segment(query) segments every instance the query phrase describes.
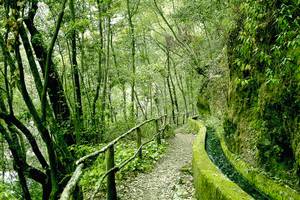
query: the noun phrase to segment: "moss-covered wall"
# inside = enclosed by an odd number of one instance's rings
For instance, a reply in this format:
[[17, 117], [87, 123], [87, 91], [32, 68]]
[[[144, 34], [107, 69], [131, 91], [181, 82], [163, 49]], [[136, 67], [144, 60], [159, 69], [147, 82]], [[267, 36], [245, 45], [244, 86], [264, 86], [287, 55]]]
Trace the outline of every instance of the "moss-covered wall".
[[197, 199], [210, 200], [247, 200], [253, 198], [246, 193], [237, 185], [224, 176], [211, 161], [208, 156], [205, 150], [205, 144], [206, 130], [205, 126], [201, 123], [194, 120], [190, 120], [189, 124], [193, 130], [197, 130], [198, 134], [196, 139], [193, 145], [193, 167], [194, 187], [195, 185]]
[[235, 10], [238, 14], [236, 20], [236, 28], [231, 31], [228, 43], [228, 61], [230, 72], [230, 77], [227, 115], [224, 121], [225, 135], [226, 142], [232, 152], [236, 153], [253, 165], [261, 167], [275, 176], [291, 181], [291, 184], [299, 186], [300, 168], [300, 58], [300, 21], [299, 17], [300, 9], [300, 1], [272, 1], [268, 0], [264, 1], [250, 0], [248, 1], [241, 1], [235, 6]]
[[227, 147], [223, 138], [222, 139], [223, 131], [224, 131], [220, 126], [217, 130], [217, 134], [218, 134], [221, 140], [221, 145], [224, 153], [228, 159], [237, 171], [244, 177], [249, 181], [249, 183], [253, 185], [259, 190], [270, 197], [275, 200], [300, 200], [300, 193], [292, 189], [286, 185], [279, 181], [275, 181], [264, 174], [257, 168], [255, 168], [245, 162], [237, 156], [229, 151], [228, 147]]

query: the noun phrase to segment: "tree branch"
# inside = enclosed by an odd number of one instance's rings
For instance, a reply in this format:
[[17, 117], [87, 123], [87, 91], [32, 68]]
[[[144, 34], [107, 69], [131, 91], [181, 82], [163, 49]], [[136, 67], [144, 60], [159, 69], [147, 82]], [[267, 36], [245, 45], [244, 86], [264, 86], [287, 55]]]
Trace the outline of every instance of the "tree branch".
[[54, 34], [51, 41], [50, 45], [48, 49], [46, 61], [45, 73], [44, 78], [44, 83], [42, 93], [42, 99], [42, 121], [45, 122], [46, 120], [46, 104], [47, 100], [46, 97], [48, 85], [49, 77], [49, 70], [51, 62], [52, 55], [55, 43], [58, 36], [64, 14], [65, 9], [67, 0], [64, 0], [63, 4], [62, 5], [61, 11], [59, 15]]
[[25, 136], [29, 142], [31, 146], [33, 151], [37, 157], [43, 168], [46, 169], [49, 167], [47, 163], [47, 162], [42, 154], [34, 137], [31, 133], [22, 122], [18, 120], [15, 116], [8, 115], [4, 113], [0, 113], [0, 118], [4, 120], [7, 124], [11, 123], [15, 125]]

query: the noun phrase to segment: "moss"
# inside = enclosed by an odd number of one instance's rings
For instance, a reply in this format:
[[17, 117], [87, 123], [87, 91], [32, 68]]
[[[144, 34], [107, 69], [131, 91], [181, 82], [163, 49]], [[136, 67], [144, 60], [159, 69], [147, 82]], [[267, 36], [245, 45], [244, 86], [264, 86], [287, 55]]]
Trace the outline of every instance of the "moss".
[[199, 95], [197, 102], [197, 106], [199, 113], [204, 114], [209, 114], [210, 112], [209, 104], [208, 100], [200, 96]]
[[42, 45], [44, 43], [43, 40], [42, 34], [35, 34], [32, 38], [31, 42], [33, 43], [31, 44]]
[[[299, 170], [300, 166], [299, 146], [300, 142], [299, 129], [300, 120], [299, 116], [300, 106], [299, 61], [300, 53], [299, 48], [299, 44], [294, 42], [299, 40], [298, 35], [299, 25], [294, 18], [300, 12], [299, 1], [260, 1], [250, 0], [248, 1], [242, 1], [236, 4], [239, 9], [236, 21], [237, 26], [229, 32], [228, 49], [228, 62], [230, 73], [228, 102], [228, 121], [225, 120], [224, 128], [226, 133], [225, 141], [231, 151], [238, 154], [242, 157], [249, 159], [250, 158], [253, 165], [258, 165], [269, 173], [295, 185], [295, 188], [300, 188]], [[237, 127], [232, 126], [229, 122], [235, 123]], [[293, 172], [298, 175], [293, 177]], [[288, 57], [289, 61], [285, 61]]]
[[216, 166], [212, 163], [207, 154], [205, 150], [205, 144], [206, 130], [205, 126], [201, 123], [194, 120], [190, 120], [189, 123], [194, 130], [197, 126], [198, 133], [197, 137], [193, 145], [193, 164], [192, 162], [193, 168], [194, 184], [196, 191], [196, 195], [197, 199], [212, 199], [219, 200], [217, 199], [226, 200], [233, 200], [254, 199], [243, 191], [239, 186], [232, 182], [219, 171]]
[[272, 198], [276, 200], [300, 200], [300, 194], [286, 185], [282, 184], [284, 183], [276, 182], [267, 176], [259, 171], [259, 169], [255, 168], [254, 168], [242, 160], [238, 158], [235, 154], [231, 153], [226, 145], [223, 136], [222, 138], [223, 132], [224, 131], [220, 126], [217, 131], [219, 136], [221, 139], [221, 145], [223, 150], [225, 154], [228, 159], [239, 173], [240, 173], [251, 183], [257, 188]]
[[224, 135], [225, 137], [225, 141], [226, 139], [227, 144], [230, 144], [231, 148], [230, 150], [232, 151], [236, 151], [238, 148], [235, 142], [235, 134], [237, 130], [238, 127], [237, 126], [233, 121], [232, 119], [226, 118], [225, 117], [223, 124], [223, 126], [225, 130], [226, 135]]

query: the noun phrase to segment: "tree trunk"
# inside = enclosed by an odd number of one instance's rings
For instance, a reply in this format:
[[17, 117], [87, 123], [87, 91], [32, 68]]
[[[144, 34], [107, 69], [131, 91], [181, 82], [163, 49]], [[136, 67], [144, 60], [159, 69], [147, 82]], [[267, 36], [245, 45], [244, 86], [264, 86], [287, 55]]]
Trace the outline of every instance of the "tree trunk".
[[[99, 21], [98, 21], [100, 41], [99, 40], [100, 45], [98, 53], [98, 77], [96, 90], [96, 94], [95, 94], [92, 106], [92, 121], [94, 126], [96, 126], [96, 106], [100, 95], [100, 91], [103, 75], [102, 63], [103, 61], [103, 52], [104, 42], [103, 29], [102, 10], [102, 0], [101, 1], [97, 0], [98, 13]], [[101, 139], [101, 136], [98, 138]]]
[[14, 168], [18, 175], [20, 183], [21, 188], [23, 193], [22, 192], [22, 197], [26, 200], [31, 200], [31, 198], [27, 183], [24, 173], [23, 163], [25, 158], [21, 155], [25, 152], [22, 153], [21, 150], [21, 146], [19, 142], [18, 141], [18, 136], [14, 132], [10, 132], [13, 134], [9, 135], [8, 133], [0, 123], [0, 131], [1, 133], [5, 138], [9, 146], [9, 148], [14, 158]]
[[[74, 82], [75, 98], [75, 108], [76, 122], [75, 126], [76, 136], [78, 137], [82, 127], [82, 119], [83, 113], [81, 97], [81, 89], [80, 82], [78, 65], [77, 60], [77, 54], [76, 35], [76, 31], [77, 30], [73, 29], [71, 35], [71, 54], [72, 52], [71, 63], [72, 69]], [[75, 24], [75, 15], [74, 0], [69, 0], [69, 6], [71, 13], [71, 19], [73, 24]]]
[[176, 81], [176, 82], [181, 93], [183, 98], [185, 110], [185, 114], [189, 113], [188, 112], [188, 107], [186, 98], [186, 94], [184, 90], [184, 88], [182, 84], [182, 80], [181, 77], [177, 77], [180, 75], [178, 75], [176, 67], [174, 61], [173, 63], [174, 69], [174, 73]]
[[152, 118], [153, 114], [153, 93], [152, 84], [150, 84], [149, 89], [149, 93], [150, 107], [150, 115]]
[[183, 76], [179, 75], [178, 80], [179, 84], [181, 87], [183, 95], [184, 99], [185, 109], [186, 117], [187, 119], [189, 111], [188, 104], [188, 95], [186, 93], [183, 83], [182, 77]]
[[[108, 82], [110, 63], [110, 42], [111, 36], [110, 38], [111, 30], [111, 20], [110, 16], [108, 16], [107, 23], [107, 32], [106, 39], [107, 37], [106, 46], [106, 60], [104, 72], [103, 88], [101, 100], [101, 104], [100, 121], [101, 126], [100, 133], [100, 140], [104, 139], [102, 138], [105, 132], [106, 128], [106, 119], [105, 119], [107, 103], [107, 92]], [[110, 7], [110, 5], [108, 5], [108, 10]]]
[[[65, 141], [68, 146], [75, 144], [75, 139], [73, 135], [71, 120], [70, 110], [68, 106], [66, 98], [64, 94], [63, 88], [59, 78], [59, 76], [55, 68], [54, 62], [50, 58], [49, 67], [49, 72], [48, 89], [50, 100], [55, 117], [60, 126], [65, 128], [69, 130], [64, 136]], [[24, 19], [24, 21], [31, 36], [31, 43], [38, 61], [41, 67], [43, 75], [45, 76], [46, 65], [47, 51], [46, 45], [45, 45], [41, 36], [42, 35], [36, 28], [34, 24], [34, 19], [36, 12], [38, 8], [37, 1], [32, 1], [32, 6], [29, 12], [28, 17]]]
[[39, 116], [36, 109], [33, 104], [31, 99], [26, 88], [26, 86], [24, 78], [24, 72], [22, 60], [20, 52], [19, 47], [18, 45], [15, 45], [15, 50], [16, 58], [18, 65], [20, 77], [19, 84], [20, 91], [23, 97], [23, 99], [26, 104], [29, 111], [33, 117], [34, 120], [38, 130], [41, 134], [42, 138], [45, 143], [46, 144], [49, 158], [51, 173], [51, 187], [52, 187], [50, 199], [55, 199], [55, 198], [58, 194], [59, 187], [58, 182], [58, 171], [57, 167], [58, 165], [58, 161], [52, 140], [50, 134], [44, 125], [43, 126], [42, 120]]
[[116, 119], [115, 113], [112, 101], [112, 87], [110, 83], [108, 94], [109, 105], [110, 111], [110, 118], [112, 123], [113, 123], [117, 120]]
[[136, 91], [135, 92], [135, 99], [136, 97], [137, 106], [139, 106], [142, 114], [145, 120], [147, 119], [147, 116], [140, 102]]
[[131, 42], [131, 59], [132, 75], [131, 92], [131, 114], [131, 118], [134, 119], [135, 119], [135, 88], [136, 82], [135, 77], [136, 73], [135, 56], [136, 52], [135, 43], [135, 32], [134, 25], [132, 21], [133, 14], [130, 7], [130, 0], [126, 0], [127, 8], [128, 21], [129, 25], [129, 30]]
[[[124, 120], [127, 121], [127, 103], [126, 88], [125, 81], [121, 79], [120, 81], [122, 89], [123, 105], [123, 112]], [[117, 60], [117, 59], [113, 43], [113, 32], [111, 29], [111, 41], [110, 39], [111, 46], [111, 50], [113, 58], [115, 70], [117, 70], [118, 77], [121, 77], [118, 69], [119, 67]]]
[[122, 85], [123, 104], [123, 112], [125, 121], [127, 121], [128, 117], [127, 116], [127, 102], [126, 87], [124, 82]]
[[167, 81], [167, 85], [169, 94], [171, 101], [172, 111], [172, 115], [173, 123], [176, 124], [175, 109], [175, 105], [173, 96], [172, 91], [170, 77], [170, 57], [169, 53], [170, 53], [168, 49], [167, 50], [167, 78], [166, 76]]
[[176, 118], [176, 123], [178, 126], [178, 120], [179, 108], [177, 95], [175, 85], [173, 81], [172, 75], [171, 72], [171, 68], [170, 70], [169, 68], [170, 72], [169, 71], [170, 75], [169, 76], [172, 87], [172, 89], [174, 96], [173, 95], [174, 99], [174, 102], [176, 110], [177, 117]]

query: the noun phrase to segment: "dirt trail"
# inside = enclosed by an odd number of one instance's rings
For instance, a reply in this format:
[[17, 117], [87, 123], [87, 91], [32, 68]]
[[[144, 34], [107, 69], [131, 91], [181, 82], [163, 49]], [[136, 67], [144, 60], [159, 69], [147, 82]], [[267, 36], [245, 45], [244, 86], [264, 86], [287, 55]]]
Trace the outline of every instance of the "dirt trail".
[[131, 180], [126, 181], [126, 183], [119, 186], [118, 189], [118, 194], [121, 200], [194, 200], [194, 189], [192, 183], [191, 167], [192, 153], [192, 142], [195, 137], [191, 134], [187, 134], [177, 133], [176, 136], [168, 141], [170, 144], [166, 153], [164, 157], [157, 163], [155, 168], [151, 172], [147, 173], [140, 174], [136, 177]]

